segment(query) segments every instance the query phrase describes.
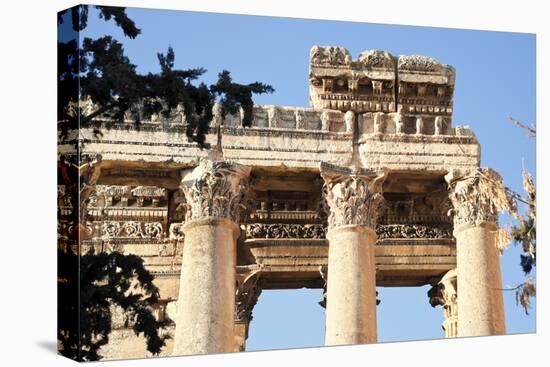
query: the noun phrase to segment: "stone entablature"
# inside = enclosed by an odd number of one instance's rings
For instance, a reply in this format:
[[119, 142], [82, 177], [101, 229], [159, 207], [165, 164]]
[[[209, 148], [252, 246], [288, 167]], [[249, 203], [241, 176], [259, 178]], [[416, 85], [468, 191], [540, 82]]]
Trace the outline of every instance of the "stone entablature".
[[[284, 166], [316, 169], [320, 161], [338, 165], [347, 165], [353, 159], [355, 138], [363, 168], [377, 170], [383, 167], [396, 170], [421, 169], [437, 171], [447, 170], [453, 167], [474, 168], [479, 166], [480, 156], [479, 144], [470, 129], [447, 126], [444, 134], [435, 135], [429, 118], [424, 121], [424, 134], [415, 134], [413, 122], [404, 115], [402, 133], [397, 134], [393, 122], [394, 114], [387, 114], [382, 131], [374, 133], [374, 120], [361, 117], [357, 118], [358, 133], [315, 130], [300, 130], [287, 128], [233, 127], [221, 127], [221, 140], [213, 133], [208, 133], [205, 140], [213, 146], [212, 150], [200, 149], [186, 139], [184, 126], [168, 126], [142, 123], [139, 128], [132, 124], [113, 125], [100, 123], [96, 126], [81, 129], [80, 134], [70, 133], [69, 139], [59, 144], [59, 155], [74, 153], [74, 142], [85, 138], [86, 142], [82, 149], [82, 154], [91, 155], [100, 153], [105, 161], [145, 162], [150, 164], [163, 163], [176, 167], [195, 166], [200, 158], [208, 158], [213, 150], [220, 151], [224, 159], [252, 166]], [[102, 137], [94, 133], [96, 127], [102, 131]]]
[[[263, 130], [267, 129], [275, 134], [279, 131], [288, 134], [293, 131], [302, 132], [351, 133], [354, 127], [346, 123], [345, 112], [328, 108], [316, 108], [266, 105], [254, 105], [253, 110], [253, 119], [251, 125], [247, 130]], [[403, 109], [399, 112], [407, 126], [403, 132], [408, 134], [429, 135], [474, 136], [472, 131], [467, 127], [458, 126], [452, 129], [450, 122], [450, 113], [442, 113], [434, 107], [424, 108]], [[357, 113], [358, 126], [361, 134], [380, 133], [394, 134], [397, 130], [399, 111], [394, 111]], [[158, 131], [178, 133], [184, 131], [185, 124], [169, 118], [160, 123], [149, 120], [140, 121], [139, 129], [145, 131]], [[125, 129], [123, 130], [136, 130], [134, 121], [130, 120], [113, 124], [113, 121], [102, 117], [94, 118], [93, 127], [105, 130]], [[242, 128], [242, 112], [236, 115], [227, 114], [221, 123], [224, 128]], [[417, 121], [420, 116], [423, 121], [423, 129], [417, 130]], [[74, 139], [76, 136], [69, 136], [69, 140]]]
[[365, 112], [397, 112], [402, 109], [404, 113], [423, 114], [446, 117], [452, 115], [452, 102], [456, 72], [452, 66], [442, 64], [430, 57], [419, 55], [402, 55], [395, 57], [386, 51], [368, 50], [362, 52], [357, 60], [353, 60], [348, 50], [342, 47], [328, 46], [314, 46], [310, 52], [310, 101], [314, 107], [344, 111]]

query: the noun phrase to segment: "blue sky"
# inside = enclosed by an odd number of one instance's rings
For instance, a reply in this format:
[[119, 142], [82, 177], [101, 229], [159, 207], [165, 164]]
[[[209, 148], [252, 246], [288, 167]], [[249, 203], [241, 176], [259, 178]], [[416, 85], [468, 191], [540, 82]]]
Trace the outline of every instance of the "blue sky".
[[[454, 104], [453, 125], [469, 125], [474, 131], [482, 147], [482, 166], [489, 166], [501, 173], [507, 185], [517, 191], [522, 192], [521, 179], [522, 159], [526, 169], [535, 174], [535, 141], [508, 121], [510, 116], [529, 124], [535, 123], [535, 35], [528, 34], [389, 25], [349, 22], [232, 15], [130, 8], [127, 13], [143, 31], [135, 40], [127, 39], [112, 22], [106, 23], [91, 12], [89, 24], [81, 36], [94, 38], [108, 34], [123, 42], [127, 55], [142, 73], [159, 71], [157, 52], [165, 52], [170, 44], [176, 51], [176, 68], [205, 67], [208, 71], [203, 80], [208, 83], [214, 82], [218, 72], [224, 69], [230, 70], [234, 80], [241, 83], [260, 81], [270, 84], [277, 90], [274, 94], [255, 97], [257, 103], [297, 106], [308, 106], [308, 71], [309, 51], [312, 45], [336, 45], [346, 47], [355, 59], [364, 49], [382, 49], [394, 54], [424, 54], [455, 66], [457, 73]], [[319, 346], [324, 344], [324, 311], [317, 303], [321, 297], [321, 290], [263, 291], [255, 310], [247, 345], [248, 350]], [[441, 327], [443, 316], [440, 308], [432, 309], [426, 295], [428, 287], [411, 288], [379, 288], [378, 333], [379, 342], [439, 338], [444, 336]], [[508, 333], [535, 332], [536, 307], [527, 315], [515, 303], [514, 292], [505, 292], [506, 324]], [[520, 285], [524, 277], [519, 265], [519, 247], [512, 247], [502, 255], [503, 287]]]

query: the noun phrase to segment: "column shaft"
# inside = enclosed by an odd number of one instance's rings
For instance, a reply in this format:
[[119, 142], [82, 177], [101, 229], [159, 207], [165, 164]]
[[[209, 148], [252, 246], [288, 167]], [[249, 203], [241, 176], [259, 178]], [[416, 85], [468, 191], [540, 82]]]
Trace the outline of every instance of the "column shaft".
[[248, 336], [248, 332], [249, 322], [245, 321], [241, 321], [237, 322], [236, 320], [235, 325], [234, 351], [237, 352], [241, 352], [246, 350], [246, 341]]
[[377, 342], [376, 306], [376, 277], [374, 248], [377, 238], [375, 230], [383, 198], [381, 191], [385, 174], [380, 175], [357, 168], [340, 168], [321, 164], [321, 175], [325, 181], [323, 192], [330, 211], [327, 238], [329, 242], [328, 271], [326, 298], [326, 324], [325, 345], [339, 345]]
[[450, 198], [453, 205], [454, 217], [454, 235], [456, 239], [457, 256], [458, 310], [458, 336], [479, 336], [499, 334], [505, 334], [505, 325], [499, 253], [496, 242], [496, 235], [498, 228], [498, 212], [510, 210], [510, 205], [502, 179], [493, 169], [479, 168], [464, 175], [452, 170], [446, 177], [450, 187]]
[[477, 226], [466, 224], [454, 230], [457, 244], [458, 310], [458, 336], [477, 336], [501, 334], [505, 334], [504, 306], [503, 302], [499, 253], [495, 241], [496, 225], [492, 223], [484, 223]]
[[326, 334], [325, 341], [326, 345], [339, 345], [369, 343], [376, 342], [377, 338], [376, 307], [376, 290], [374, 248], [376, 240], [376, 233], [370, 228], [357, 225], [346, 225], [330, 230], [327, 236], [329, 240], [329, 260], [327, 290], [326, 323]]
[[209, 217], [195, 220], [184, 225], [185, 240], [180, 281], [179, 300], [176, 324], [178, 331], [176, 335], [174, 346], [174, 354], [198, 354], [228, 352], [234, 351], [234, 334], [236, 245], [239, 229], [235, 223], [227, 219]]
[[245, 192], [249, 189], [247, 181], [251, 168], [228, 162], [203, 160], [198, 167], [182, 172], [182, 180], [180, 187], [185, 197], [185, 202], [181, 206], [185, 213], [186, 222], [181, 228], [185, 236], [183, 249], [174, 346], [174, 354], [196, 354], [232, 352], [234, 348], [234, 327], [236, 280], [236, 242], [240, 232], [237, 222], [246, 208]]

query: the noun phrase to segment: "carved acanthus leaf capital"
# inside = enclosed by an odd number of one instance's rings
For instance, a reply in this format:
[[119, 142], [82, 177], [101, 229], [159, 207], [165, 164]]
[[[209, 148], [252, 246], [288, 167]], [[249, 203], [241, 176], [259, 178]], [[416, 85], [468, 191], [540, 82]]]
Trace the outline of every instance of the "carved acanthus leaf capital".
[[428, 292], [429, 301], [432, 307], [441, 306], [444, 312], [445, 319], [442, 325], [445, 332], [446, 337], [456, 337], [458, 328], [457, 281], [457, 273], [456, 269], [453, 269], [448, 272], [439, 280], [437, 280], [432, 283], [432, 287]]
[[242, 212], [246, 208], [245, 203], [249, 186], [248, 179], [250, 172], [250, 167], [224, 161], [219, 161], [203, 160], [196, 168], [183, 172], [180, 187], [185, 197], [185, 217], [187, 221], [204, 217], [216, 217], [229, 219], [238, 223]]
[[439, 305], [444, 307], [448, 307], [456, 305], [457, 299], [457, 274], [455, 268], [444, 275], [440, 280], [433, 283], [432, 288], [428, 292], [429, 301], [431, 306], [435, 307]]
[[497, 224], [498, 220], [498, 212], [510, 211], [510, 202], [500, 175], [494, 170], [487, 168], [479, 168], [474, 171], [464, 173], [456, 171], [452, 171], [445, 177], [449, 185], [450, 197], [453, 207], [451, 212], [454, 216], [454, 222], [455, 226], [463, 224], [478, 225], [485, 222]]
[[381, 208], [383, 200], [382, 189], [382, 185], [385, 175], [377, 175], [362, 171], [355, 171], [347, 169], [337, 169], [325, 165], [321, 165], [321, 175], [324, 180], [323, 194], [330, 210], [330, 214], [328, 220], [328, 225], [330, 229], [344, 225], [350, 225], [354, 224], [364, 226], [375, 229]]
[[252, 311], [260, 295], [262, 290], [258, 283], [261, 275], [261, 270], [256, 270], [246, 276], [242, 281], [238, 281], [238, 285], [236, 291], [235, 321], [243, 322], [250, 322], [252, 319]]

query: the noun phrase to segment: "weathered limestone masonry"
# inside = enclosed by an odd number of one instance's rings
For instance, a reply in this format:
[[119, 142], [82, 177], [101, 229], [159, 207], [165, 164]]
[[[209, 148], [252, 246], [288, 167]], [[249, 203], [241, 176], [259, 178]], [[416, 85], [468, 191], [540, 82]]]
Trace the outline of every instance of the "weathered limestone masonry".
[[326, 345], [369, 343], [376, 342], [376, 284], [375, 263], [376, 221], [383, 200], [381, 178], [369, 176], [356, 170], [337, 170], [321, 166], [321, 174], [325, 182], [324, 194], [330, 210], [327, 238], [329, 242], [327, 293], [328, 300], [326, 308]]
[[185, 223], [180, 229], [186, 238], [181, 269], [179, 294], [184, 295], [179, 302], [176, 323], [177, 327], [174, 344], [174, 354], [190, 354], [228, 352], [234, 349], [234, 328], [236, 269], [236, 242], [241, 232], [236, 223], [244, 206], [241, 202], [246, 193], [247, 187], [246, 181], [250, 172], [249, 167], [223, 162], [202, 161], [198, 167], [182, 174], [182, 189], [188, 206]]
[[[92, 247], [98, 251], [116, 251], [141, 255], [161, 292], [156, 317], [173, 321], [166, 331], [173, 336], [161, 354], [187, 354], [244, 351], [253, 309], [263, 289], [323, 288], [327, 292], [320, 304], [326, 307], [326, 344], [376, 343], [376, 287], [434, 285], [428, 296], [432, 306], [442, 305], [446, 319], [443, 325], [446, 337], [500, 334], [505, 332], [498, 250], [495, 246], [498, 212], [504, 208], [492, 183], [500, 183], [500, 177], [492, 170], [480, 168], [480, 147], [471, 129], [452, 125], [455, 69], [426, 56], [393, 56], [384, 51], [364, 51], [355, 61], [345, 48], [316, 46], [311, 49], [309, 79], [311, 108], [255, 105], [252, 127], [242, 128], [242, 114], [222, 116], [218, 105], [214, 109], [213, 127], [206, 138], [213, 148], [202, 150], [185, 138], [185, 117], [180, 109], [169, 118], [154, 115], [137, 126], [130, 120], [117, 124], [100, 115], [90, 127], [71, 132], [58, 146], [60, 172], [77, 168], [81, 182], [59, 184], [59, 242], [62, 247], [78, 228], [81, 250]], [[108, 345], [99, 352], [107, 358], [147, 357], [144, 339], [136, 337], [122, 324], [116, 324]], [[79, 196], [81, 213], [76, 224], [70, 203]]]
[[458, 336], [505, 334], [505, 329], [500, 264], [498, 250], [496, 244], [496, 231], [498, 227], [498, 211], [506, 205], [498, 201], [499, 193], [492, 191], [490, 181], [501, 181], [500, 176], [494, 171], [490, 169], [481, 169], [470, 175], [456, 177], [454, 170], [447, 176], [451, 190], [451, 199], [455, 211], [454, 218], [454, 233], [459, 251], [457, 252], [458, 304]]

